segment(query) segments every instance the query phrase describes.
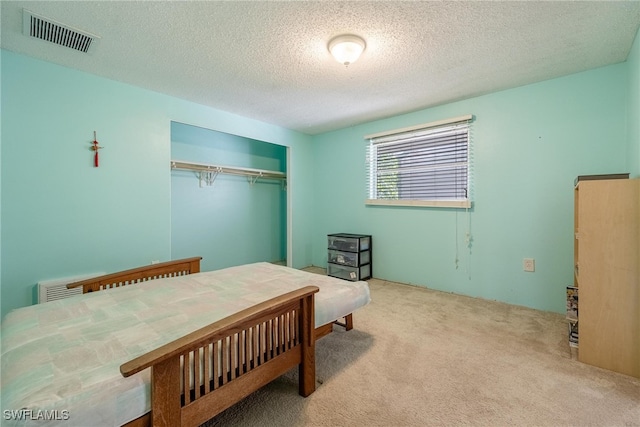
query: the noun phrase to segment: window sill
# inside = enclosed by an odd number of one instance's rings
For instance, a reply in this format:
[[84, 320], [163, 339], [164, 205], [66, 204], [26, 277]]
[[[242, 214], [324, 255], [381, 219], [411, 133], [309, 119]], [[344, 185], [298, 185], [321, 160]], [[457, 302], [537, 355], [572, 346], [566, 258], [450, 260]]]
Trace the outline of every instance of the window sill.
[[394, 200], [372, 199], [367, 199], [365, 202], [366, 205], [381, 206], [393, 206], [416, 207], [425, 207], [448, 208], [471, 208], [472, 202], [468, 200]]

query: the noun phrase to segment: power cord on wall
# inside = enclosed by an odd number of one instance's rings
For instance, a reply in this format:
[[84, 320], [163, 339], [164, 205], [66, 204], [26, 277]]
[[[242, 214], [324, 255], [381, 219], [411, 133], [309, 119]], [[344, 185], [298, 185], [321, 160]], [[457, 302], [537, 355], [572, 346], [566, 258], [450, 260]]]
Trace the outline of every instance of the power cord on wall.
[[[465, 244], [467, 248], [468, 252], [467, 261], [467, 265], [466, 269], [469, 280], [471, 279], [471, 265], [470, 261], [471, 257], [471, 250], [473, 239], [471, 232], [471, 220], [470, 211], [468, 207], [465, 210], [467, 218], [467, 229], [465, 233]], [[454, 264], [456, 269], [458, 269], [460, 261], [459, 256], [459, 238], [458, 215], [456, 211], [455, 242], [455, 255]]]
[[467, 230], [465, 236], [465, 242], [467, 246], [468, 251], [467, 264], [467, 271], [468, 279], [471, 280], [471, 249], [473, 238], [471, 234], [471, 220], [470, 211], [467, 206], [466, 213], [468, 222], [467, 223]]

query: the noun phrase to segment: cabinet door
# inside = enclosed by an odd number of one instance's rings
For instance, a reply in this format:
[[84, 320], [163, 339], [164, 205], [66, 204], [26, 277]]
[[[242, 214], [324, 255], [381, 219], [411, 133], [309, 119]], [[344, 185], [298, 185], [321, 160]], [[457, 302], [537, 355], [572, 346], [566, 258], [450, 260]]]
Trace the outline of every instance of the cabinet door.
[[579, 332], [580, 336], [579, 361], [630, 375], [640, 377], [640, 286], [639, 279], [640, 249], [640, 180], [601, 180], [580, 182], [578, 190], [579, 196], [578, 206], [579, 226], [578, 252], [579, 260]]

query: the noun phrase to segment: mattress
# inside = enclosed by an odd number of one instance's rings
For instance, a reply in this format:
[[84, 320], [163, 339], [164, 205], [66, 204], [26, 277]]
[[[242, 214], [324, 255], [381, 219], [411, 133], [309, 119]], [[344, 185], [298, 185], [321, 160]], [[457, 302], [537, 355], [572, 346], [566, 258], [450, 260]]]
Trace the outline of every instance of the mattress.
[[246, 308], [287, 292], [309, 285], [318, 286], [320, 290], [315, 296], [315, 327], [332, 322], [367, 304], [371, 300], [367, 282], [351, 282], [268, 263], [256, 263], [214, 271], [152, 281], [73, 297], [18, 309], [9, 313], [1, 323], [2, 341], [0, 399], [2, 406], [2, 425], [36, 426], [120, 426], [150, 411], [149, 369], [124, 379], [119, 370], [121, 364], [200, 328]]

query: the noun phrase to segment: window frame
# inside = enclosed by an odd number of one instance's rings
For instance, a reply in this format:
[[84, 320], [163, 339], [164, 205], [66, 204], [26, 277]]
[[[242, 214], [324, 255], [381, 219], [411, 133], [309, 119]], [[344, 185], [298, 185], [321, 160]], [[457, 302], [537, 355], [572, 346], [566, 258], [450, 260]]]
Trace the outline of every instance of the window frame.
[[[367, 135], [363, 138], [367, 141], [366, 154], [367, 194], [365, 205], [382, 206], [432, 207], [441, 208], [471, 208], [472, 204], [471, 183], [472, 185], [471, 124], [474, 118], [472, 114], [457, 117], [378, 133]], [[371, 196], [378, 181], [374, 176], [375, 170], [375, 162], [379, 159], [376, 153], [376, 159], [372, 159], [372, 147], [376, 145], [376, 138], [380, 145], [380, 139], [397, 136], [399, 140], [401, 135], [433, 129], [441, 128], [467, 122], [468, 129], [467, 140], [466, 173], [467, 181], [465, 198], [444, 198], [422, 199], [390, 199], [378, 198], [372, 199]]]

